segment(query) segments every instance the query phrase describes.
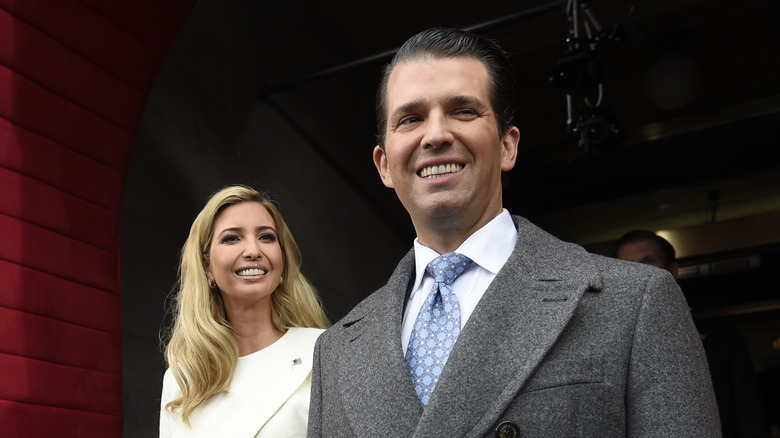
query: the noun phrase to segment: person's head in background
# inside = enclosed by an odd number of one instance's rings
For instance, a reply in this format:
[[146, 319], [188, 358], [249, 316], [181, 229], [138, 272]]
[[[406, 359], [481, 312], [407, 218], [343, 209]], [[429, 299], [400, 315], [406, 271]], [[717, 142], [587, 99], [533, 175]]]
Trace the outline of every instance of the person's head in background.
[[669, 271], [676, 280], [678, 274], [678, 265], [676, 261], [675, 250], [673, 246], [664, 238], [651, 231], [645, 230], [632, 230], [622, 236], [618, 242], [616, 256], [617, 258], [650, 265]]

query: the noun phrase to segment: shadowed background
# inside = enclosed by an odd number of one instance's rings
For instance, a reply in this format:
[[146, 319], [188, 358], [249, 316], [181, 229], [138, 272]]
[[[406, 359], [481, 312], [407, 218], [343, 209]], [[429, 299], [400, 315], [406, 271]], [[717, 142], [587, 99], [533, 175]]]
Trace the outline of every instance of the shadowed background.
[[[602, 76], [605, 117], [596, 119], [586, 153], [578, 134], [567, 133], [565, 94], [550, 83], [566, 53], [567, 22], [564, 1], [415, 2], [301, 1], [274, 2], [201, 0], [116, 2], [89, 0], [55, 2], [0, 0], [2, 110], [0, 122], [0, 231], [0, 330], [0, 360], [11, 372], [0, 387], [1, 422], [27, 428], [33, 417], [54, 419], [34, 424], [42, 431], [74, 431], [72, 436], [119, 436], [155, 436], [163, 365], [158, 333], [167, 326], [166, 301], [176, 281], [177, 256], [193, 219], [210, 194], [226, 184], [246, 183], [276, 198], [303, 251], [303, 270], [317, 286], [333, 322], [384, 282], [415, 237], [410, 220], [394, 193], [382, 185], [370, 159], [375, 140], [374, 94], [381, 67], [409, 36], [432, 25], [466, 28], [498, 40], [511, 54], [517, 72], [520, 142], [517, 166], [506, 177], [504, 205], [562, 239], [579, 243], [593, 251], [611, 256], [616, 239], [632, 228], [660, 229], [678, 249], [683, 275], [680, 281], [697, 318], [738, 328], [745, 338], [755, 367], [770, 388], [776, 384], [780, 355], [771, 343], [780, 336], [780, 284], [775, 274], [780, 263], [780, 83], [778, 1], [754, 0], [739, 2], [598, 0], [588, 6], [605, 32], [620, 24], [622, 31], [595, 49]], [[591, 121], [590, 109], [579, 104], [575, 114]], [[620, 135], [597, 141], [613, 126]], [[595, 88], [585, 94], [595, 101]]]

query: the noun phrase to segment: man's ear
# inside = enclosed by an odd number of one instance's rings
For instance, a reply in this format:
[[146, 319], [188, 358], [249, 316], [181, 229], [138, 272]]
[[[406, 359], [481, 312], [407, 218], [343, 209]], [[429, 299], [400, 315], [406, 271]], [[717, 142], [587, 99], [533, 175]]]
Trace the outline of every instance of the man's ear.
[[389, 188], [394, 188], [394, 187], [387, 160], [386, 152], [378, 145], [376, 145], [373, 154], [373, 160], [378, 172], [381, 179], [385, 186]]
[[516, 161], [519, 141], [520, 137], [520, 130], [515, 126], [511, 126], [501, 139], [502, 153], [501, 159], [502, 163], [501, 167], [503, 172], [509, 172], [514, 166]]

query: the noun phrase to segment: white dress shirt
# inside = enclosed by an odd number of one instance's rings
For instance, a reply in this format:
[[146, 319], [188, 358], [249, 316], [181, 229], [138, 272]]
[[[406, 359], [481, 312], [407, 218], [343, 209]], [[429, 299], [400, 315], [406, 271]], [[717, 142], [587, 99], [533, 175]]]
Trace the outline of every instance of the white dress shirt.
[[[451, 287], [459, 301], [461, 317], [461, 330], [465, 325], [468, 319], [488, 287], [508, 259], [514, 249], [517, 238], [517, 231], [511, 216], [504, 208], [501, 213], [466, 239], [454, 252], [465, 255], [473, 261], [472, 265], [452, 283]], [[415, 238], [414, 247], [416, 270], [416, 277], [409, 300], [405, 309], [402, 325], [402, 349], [406, 353], [413, 326], [422, 306], [434, 285], [433, 277], [426, 270], [427, 265], [441, 254], [421, 244]]]

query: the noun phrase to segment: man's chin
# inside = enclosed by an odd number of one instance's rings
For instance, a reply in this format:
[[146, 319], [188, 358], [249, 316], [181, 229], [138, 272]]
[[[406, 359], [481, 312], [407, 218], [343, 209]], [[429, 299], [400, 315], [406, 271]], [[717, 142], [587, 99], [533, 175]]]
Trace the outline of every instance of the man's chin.
[[467, 206], [466, 197], [463, 193], [457, 193], [453, 191], [442, 192], [436, 193], [430, 193], [407, 200], [409, 202], [402, 202], [407, 211], [413, 219], [424, 220], [436, 220], [445, 219], [461, 215]]
[[463, 203], [458, 200], [449, 200], [446, 202], [439, 202], [427, 206], [422, 210], [422, 214], [428, 219], [432, 220], [445, 221], [449, 219], [456, 219], [461, 217], [464, 208]]

